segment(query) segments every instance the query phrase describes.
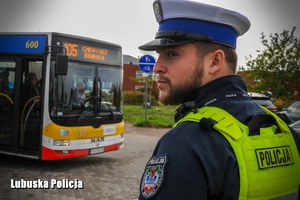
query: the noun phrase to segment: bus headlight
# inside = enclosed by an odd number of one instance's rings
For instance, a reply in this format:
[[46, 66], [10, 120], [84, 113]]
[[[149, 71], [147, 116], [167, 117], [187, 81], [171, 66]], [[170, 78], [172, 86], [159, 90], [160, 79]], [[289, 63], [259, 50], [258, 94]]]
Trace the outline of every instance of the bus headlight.
[[69, 140], [53, 140], [53, 146], [69, 146], [70, 145]]

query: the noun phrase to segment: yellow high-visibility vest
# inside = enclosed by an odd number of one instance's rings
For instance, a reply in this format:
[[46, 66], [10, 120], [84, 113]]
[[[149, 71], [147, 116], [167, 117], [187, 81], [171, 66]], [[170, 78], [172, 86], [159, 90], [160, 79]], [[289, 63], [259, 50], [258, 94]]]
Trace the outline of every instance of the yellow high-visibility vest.
[[297, 196], [300, 183], [300, 160], [298, 150], [291, 132], [286, 123], [273, 113], [265, 108], [261, 108], [274, 117], [279, 127], [275, 125], [259, 129], [260, 134], [253, 135], [249, 136], [249, 127], [240, 122], [230, 114], [224, 110], [216, 107], [207, 107], [209, 106], [198, 109], [198, 112], [191, 112], [177, 122], [174, 127], [185, 121], [199, 122], [203, 119], [208, 119], [214, 123], [208, 124], [208, 129], [212, 128], [218, 131], [225, 137], [232, 147], [238, 163], [240, 179], [240, 186], [239, 199], [243, 200], [247, 199], [252, 200], [280, 199], [283, 198]]

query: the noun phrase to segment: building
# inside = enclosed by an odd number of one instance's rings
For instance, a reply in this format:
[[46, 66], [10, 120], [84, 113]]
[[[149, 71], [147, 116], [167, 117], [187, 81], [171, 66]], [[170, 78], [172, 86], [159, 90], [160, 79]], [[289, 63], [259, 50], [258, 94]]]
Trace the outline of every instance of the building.
[[[140, 69], [138, 64], [139, 62], [139, 58], [135, 58], [131, 56], [127, 55], [123, 55], [123, 72], [124, 70], [123, 79], [123, 90], [126, 91], [133, 91], [145, 87], [145, 82], [141, 82], [133, 81], [132, 78], [139, 78], [141, 77], [143, 73]], [[155, 75], [154, 73], [150, 73], [152, 80], [155, 80]]]

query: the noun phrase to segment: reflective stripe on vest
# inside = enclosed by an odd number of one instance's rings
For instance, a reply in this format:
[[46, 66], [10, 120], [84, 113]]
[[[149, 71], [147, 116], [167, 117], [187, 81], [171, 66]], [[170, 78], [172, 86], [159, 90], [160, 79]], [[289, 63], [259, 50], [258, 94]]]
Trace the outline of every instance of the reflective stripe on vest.
[[262, 107], [266, 112], [274, 116], [282, 132], [274, 135], [276, 129], [275, 125], [265, 128], [260, 128], [260, 135], [248, 136], [248, 126], [241, 123], [235, 118], [227, 112], [219, 108], [207, 106], [199, 109], [197, 113], [189, 113], [175, 124], [174, 127], [186, 121], [194, 122], [198, 122], [205, 117], [213, 120], [217, 122], [213, 127], [225, 137], [232, 147], [238, 163], [240, 179], [240, 188], [239, 199], [242, 200], [248, 199], [255, 200], [278, 199], [285, 198], [298, 192], [300, 181], [300, 162], [298, 150], [293, 137], [287, 125], [278, 117], [270, 111]]

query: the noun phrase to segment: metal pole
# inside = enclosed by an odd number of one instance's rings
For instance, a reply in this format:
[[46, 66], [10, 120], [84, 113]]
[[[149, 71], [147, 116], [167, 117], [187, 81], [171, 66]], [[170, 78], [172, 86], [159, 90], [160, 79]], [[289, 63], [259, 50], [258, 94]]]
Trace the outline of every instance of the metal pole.
[[147, 120], [147, 111], [148, 103], [147, 105], [148, 101], [147, 103], [148, 95], [147, 97], [148, 89], [147, 91], [148, 83], [148, 76], [146, 77], [146, 81], [145, 96], [145, 123]]

